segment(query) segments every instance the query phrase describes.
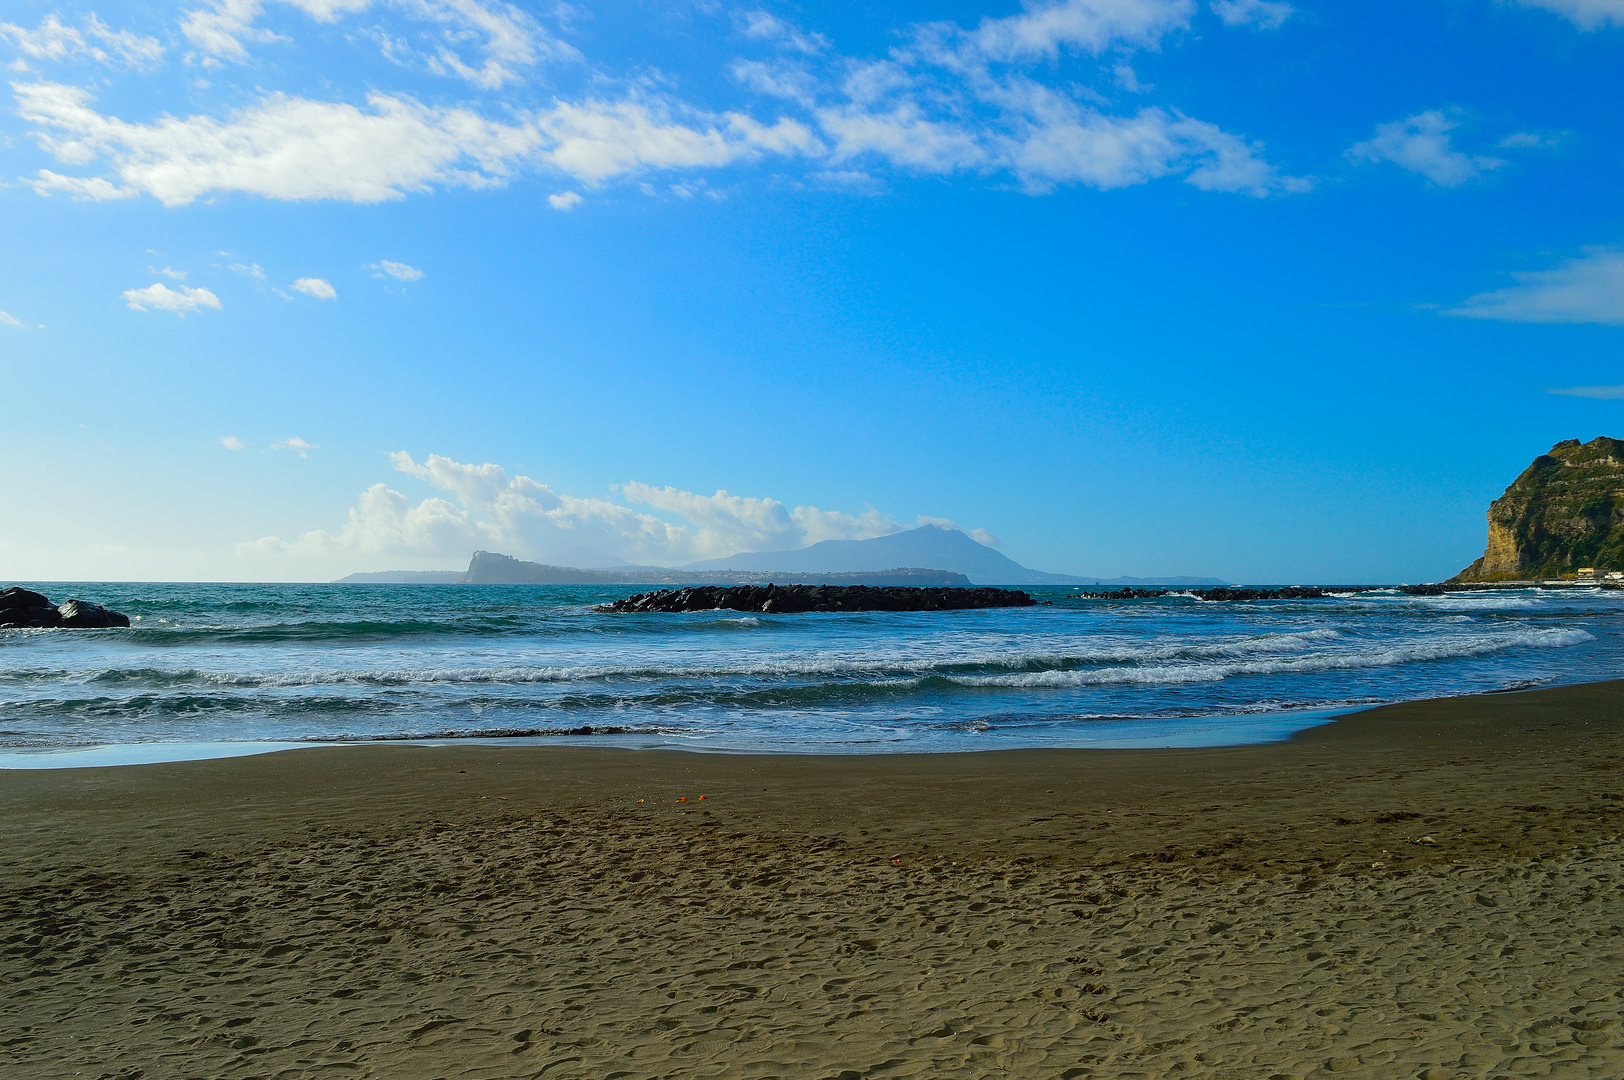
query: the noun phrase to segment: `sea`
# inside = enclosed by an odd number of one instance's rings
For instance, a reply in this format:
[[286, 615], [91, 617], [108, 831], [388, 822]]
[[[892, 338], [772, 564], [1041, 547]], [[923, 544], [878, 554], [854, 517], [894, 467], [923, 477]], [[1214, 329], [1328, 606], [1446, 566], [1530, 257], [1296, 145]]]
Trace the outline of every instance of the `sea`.
[[595, 607], [639, 589], [598, 587], [333, 584], [158, 584], [31, 583], [58, 603], [76, 595], [129, 614], [129, 630], [0, 630], [0, 767], [44, 767], [222, 756], [307, 744], [474, 740], [732, 752], [847, 753], [962, 751], [1028, 747], [1212, 746], [1276, 740], [1349, 711], [1382, 703], [1624, 677], [1624, 592], [1594, 588], [1501, 590], [1422, 597], [1385, 589], [1305, 600], [1209, 602], [1184, 594], [1133, 600], [1087, 599], [1072, 591], [1033, 591], [1041, 606], [957, 612], [610, 614]]

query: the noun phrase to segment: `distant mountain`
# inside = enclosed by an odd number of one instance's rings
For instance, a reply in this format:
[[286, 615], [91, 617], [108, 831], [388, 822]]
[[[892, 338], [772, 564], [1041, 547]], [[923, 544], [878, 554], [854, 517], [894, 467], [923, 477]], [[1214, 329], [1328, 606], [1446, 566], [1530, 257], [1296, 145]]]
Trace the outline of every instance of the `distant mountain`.
[[1489, 508], [1486, 552], [1453, 580], [1465, 581], [1555, 578], [1587, 566], [1601, 570], [1624, 570], [1624, 441], [1600, 436], [1585, 444], [1574, 438], [1558, 443], [1531, 463]]
[[829, 540], [794, 551], [743, 553], [675, 568], [625, 565], [589, 569], [529, 562], [493, 552], [475, 551], [466, 573], [398, 571], [349, 575], [344, 582], [602, 585], [647, 584], [808, 584], [950, 586], [982, 585], [1050, 588], [1097, 587], [1216, 588], [1229, 584], [1221, 579], [1189, 576], [1107, 578], [1049, 573], [1028, 569], [958, 530], [928, 525], [868, 540]]
[[454, 570], [450, 571], [395, 571], [354, 573], [338, 580], [338, 583], [411, 584], [452, 584], [459, 583], [464, 575], [464, 571]]
[[556, 566], [524, 561], [496, 553], [476, 551], [467, 572], [458, 578], [465, 584], [638, 585], [824, 584], [839, 585], [965, 587], [971, 583], [964, 575], [944, 570], [894, 567], [865, 572], [758, 572], [722, 569], [700, 570], [641, 566], [589, 569]]
[[910, 530], [864, 540], [830, 540], [792, 551], [746, 553], [689, 564], [685, 570], [740, 570], [760, 572], [863, 572], [898, 566], [930, 567], [962, 574], [976, 585], [1049, 587], [1054, 588], [1103, 585], [1190, 588], [1218, 587], [1228, 584], [1220, 579], [1189, 577], [1163, 578], [1103, 578], [1049, 573], [1028, 569], [958, 530], [926, 525]]

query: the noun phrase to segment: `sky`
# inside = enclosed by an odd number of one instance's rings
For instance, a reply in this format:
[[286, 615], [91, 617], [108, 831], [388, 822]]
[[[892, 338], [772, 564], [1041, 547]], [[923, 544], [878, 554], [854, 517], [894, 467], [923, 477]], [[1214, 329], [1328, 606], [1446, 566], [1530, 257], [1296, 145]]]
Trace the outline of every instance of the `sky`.
[[502, 3], [497, 0], [198, 0], [173, 4], [8, 0], [0, 20], [0, 381], [8, 416], [0, 431], [0, 580], [326, 580], [359, 570], [460, 568], [476, 547], [569, 565], [667, 564], [951, 522], [1034, 569], [1093, 575], [1199, 574], [1256, 584], [1436, 581], [1482, 553], [1487, 503], [1557, 440], [1624, 434], [1624, 0], [1073, 0], [990, 3]]

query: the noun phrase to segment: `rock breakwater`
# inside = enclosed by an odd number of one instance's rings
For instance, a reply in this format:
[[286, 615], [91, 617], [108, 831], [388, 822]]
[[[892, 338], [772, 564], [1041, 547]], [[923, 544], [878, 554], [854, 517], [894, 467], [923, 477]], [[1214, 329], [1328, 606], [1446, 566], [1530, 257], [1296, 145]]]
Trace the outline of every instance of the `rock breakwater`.
[[771, 586], [701, 587], [662, 590], [634, 595], [596, 608], [599, 612], [622, 613], [649, 612], [689, 612], [721, 609], [761, 613], [786, 613], [844, 611], [930, 611], [1032, 606], [1037, 602], [1025, 591], [990, 588], [935, 588], [803, 585]]

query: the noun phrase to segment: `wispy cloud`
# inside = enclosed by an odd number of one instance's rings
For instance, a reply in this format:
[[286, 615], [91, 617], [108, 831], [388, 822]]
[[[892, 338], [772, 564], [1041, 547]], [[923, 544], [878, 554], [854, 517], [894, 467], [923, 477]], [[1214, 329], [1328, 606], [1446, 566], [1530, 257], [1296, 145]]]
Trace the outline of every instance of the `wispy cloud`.
[[65, 178], [61, 181], [101, 191], [144, 191], [168, 205], [183, 205], [213, 193], [234, 191], [285, 200], [330, 199], [369, 204], [395, 199], [438, 183], [482, 187], [503, 184], [524, 166], [548, 165], [592, 185], [639, 170], [715, 167], [763, 153], [793, 154], [813, 149], [816, 141], [802, 124], [786, 119], [767, 126], [742, 115], [696, 116], [692, 125], [674, 118], [671, 105], [653, 99], [564, 103], [512, 123], [488, 120], [468, 108], [427, 107], [408, 97], [371, 93], [366, 108], [274, 94], [222, 121], [201, 114], [151, 125], [133, 124], [96, 112], [86, 90], [53, 82], [12, 83], [23, 119], [41, 126], [37, 136], [43, 147], [63, 160], [83, 162], [106, 156], [127, 188], [121, 190], [103, 178]]
[[1296, 10], [1291, 4], [1272, 0], [1212, 0], [1211, 6], [1213, 11], [1226, 26], [1251, 26], [1265, 30], [1279, 28]]
[[25, 324], [21, 321], [6, 311], [0, 310], [0, 324], [18, 328], [24, 328]]
[[134, 187], [121, 187], [101, 177], [78, 177], [65, 175], [46, 169], [39, 169], [34, 177], [24, 179], [39, 196], [46, 197], [56, 193], [66, 194], [78, 201], [109, 201], [135, 197], [141, 193]]
[[121, 294], [129, 308], [140, 311], [151, 310], [170, 312], [182, 318], [188, 313], [205, 307], [219, 310], [222, 306], [218, 297], [206, 288], [182, 287], [179, 291], [173, 290], [161, 283], [155, 283], [145, 288], [127, 290]]
[[227, 450], [238, 451], [243, 450], [245, 445], [241, 440], [234, 436], [230, 435], [223, 435], [218, 440], [220, 445]]
[[[485, 90], [496, 90], [521, 77], [525, 70], [544, 61], [579, 60], [577, 51], [544, 28], [534, 17], [508, 3], [483, 3], [478, 0], [404, 0], [391, 6], [397, 16], [446, 27], [441, 43], [419, 54], [402, 38], [389, 38], [385, 54], [398, 61], [414, 61], [433, 73], [457, 76]], [[279, 43], [286, 39], [257, 25], [266, 5], [262, 0], [216, 0], [210, 5], [185, 12], [180, 30], [204, 58], [204, 65], [218, 67], [223, 62], [248, 62], [250, 45]], [[329, 23], [373, 7], [373, 0], [284, 0], [318, 22]], [[464, 50], [470, 47], [479, 55], [469, 56]]]
[[1421, 175], [1441, 187], [1456, 187], [1490, 170], [1500, 168], [1505, 162], [1494, 157], [1469, 155], [1452, 148], [1450, 133], [1459, 126], [1439, 110], [1429, 110], [1395, 122], [1379, 125], [1373, 138], [1350, 147], [1346, 157], [1355, 162], [1389, 162]]
[[0, 21], [0, 39], [9, 40], [24, 54], [36, 60], [62, 62], [87, 58], [103, 64], [117, 64], [138, 68], [149, 68], [161, 61], [165, 49], [156, 38], [138, 35], [128, 31], [115, 31], [92, 12], [77, 27], [64, 24], [58, 14], [52, 12], [33, 30]]
[[573, 209], [583, 200], [579, 193], [572, 191], [567, 191], [547, 196], [549, 205], [556, 210], [567, 211]]
[[333, 285], [327, 280], [317, 277], [301, 277], [293, 282], [291, 287], [297, 291], [317, 299], [330, 301], [337, 299], [337, 292]]
[[1478, 294], [1445, 311], [1449, 315], [1516, 322], [1551, 323], [1594, 323], [1624, 325], [1624, 251], [1600, 247], [1587, 249], [1584, 254], [1551, 270], [1514, 272], [1515, 285]]
[[1600, 386], [1585, 386], [1547, 389], [1546, 392], [1552, 394], [1602, 400], [1619, 400], [1624, 399], [1624, 385], [1602, 385]]
[[1595, 31], [1609, 25], [1624, 26], [1624, 5], [1617, 0], [1518, 0], [1523, 6], [1544, 9], [1567, 18], [1582, 30]]
[[286, 439], [271, 445], [271, 449], [285, 449], [297, 452], [300, 458], [308, 458], [309, 451], [321, 449], [318, 445], [310, 443], [297, 436], [291, 436]]
[[808, 54], [822, 53], [829, 48], [829, 40], [819, 33], [809, 33], [763, 9], [736, 13], [736, 19], [740, 30], [746, 37], [773, 42], [789, 49]]
[[407, 282], [420, 280], [425, 276], [424, 271], [408, 264], [385, 259], [372, 264], [368, 264], [366, 268], [376, 271], [375, 276], [380, 277], [386, 275], [398, 281]]

